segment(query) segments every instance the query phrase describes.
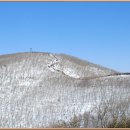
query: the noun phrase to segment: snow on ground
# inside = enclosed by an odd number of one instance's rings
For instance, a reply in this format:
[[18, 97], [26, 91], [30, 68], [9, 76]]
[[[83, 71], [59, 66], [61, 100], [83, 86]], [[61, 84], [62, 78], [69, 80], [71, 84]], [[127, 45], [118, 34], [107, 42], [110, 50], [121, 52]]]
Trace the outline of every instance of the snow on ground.
[[76, 74], [74, 70], [70, 68], [63, 68], [63, 70], [64, 74], [68, 75], [70, 77], [77, 79], [79, 79], [81, 77], [77, 74]]
[[[76, 66], [72, 66], [73, 62], [69, 65], [64, 65], [63, 60], [53, 54], [32, 54], [27, 57], [13, 63], [8, 64], [4, 67], [0, 68], [0, 127], [7, 128], [38, 128], [45, 127], [50, 125], [50, 123], [55, 123], [59, 120], [63, 120], [67, 121], [71, 119], [74, 114], [82, 114], [87, 111], [93, 113], [91, 114], [96, 115], [98, 106], [100, 106], [100, 103], [104, 103], [110, 101], [111, 101], [111, 107], [115, 107], [114, 105], [120, 103], [125, 102], [130, 105], [129, 97], [130, 99], [130, 76], [126, 75], [103, 77], [98, 79], [88, 80], [77, 80], [80, 76], [84, 76], [85, 74], [82, 75], [82, 71], [86, 71], [84, 70], [78, 69], [75, 71]], [[95, 69], [93, 73], [96, 71], [97, 73], [98, 69]]]

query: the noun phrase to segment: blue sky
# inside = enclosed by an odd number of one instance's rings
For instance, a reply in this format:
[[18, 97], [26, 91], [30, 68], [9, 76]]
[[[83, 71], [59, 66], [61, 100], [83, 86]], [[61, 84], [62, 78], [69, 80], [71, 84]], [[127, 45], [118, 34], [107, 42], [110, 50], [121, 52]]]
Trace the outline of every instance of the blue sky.
[[19, 52], [28, 52], [31, 47], [34, 51], [59, 53], [63, 53], [75, 56], [92, 62], [98, 64], [120, 71], [125, 72], [130, 72], [130, 2], [0, 2], [0, 54], [14, 53]]

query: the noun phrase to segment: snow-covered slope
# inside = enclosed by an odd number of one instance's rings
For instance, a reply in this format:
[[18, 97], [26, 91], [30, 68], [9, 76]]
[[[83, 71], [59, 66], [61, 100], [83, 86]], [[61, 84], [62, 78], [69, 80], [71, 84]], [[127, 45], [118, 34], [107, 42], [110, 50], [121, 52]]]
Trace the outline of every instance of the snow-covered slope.
[[[124, 101], [127, 105], [127, 115], [129, 115], [130, 95], [130, 75], [115, 75], [117, 72], [110, 69], [99, 66], [86, 61], [83, 61], [74, 57], [69, 56], [61, 54], [43, 53], [18, 53], [16, 54], [4, 55], [0, 56], [0, 127], [11, 128], [37, 128], [46, 127], [53, 123], [57, 122], [59, 120], [63, 120], [67, 121], [71, 119], [74, 114], [82, 114], [86, 111], [91, 112], [96, 115], [95, 107], [99, 107], [101, 103], [112, 102], [111, 106], [116, 105], [122, 104]], [[89, 127], [94, 127], [96, 126], [91, 124]]]

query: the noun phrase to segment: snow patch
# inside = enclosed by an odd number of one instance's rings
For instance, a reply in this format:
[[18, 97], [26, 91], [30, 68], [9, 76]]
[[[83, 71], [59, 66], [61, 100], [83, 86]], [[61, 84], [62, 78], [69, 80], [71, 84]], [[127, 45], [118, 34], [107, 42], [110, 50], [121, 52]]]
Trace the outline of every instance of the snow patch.
[[74, 70], [70, 68], [67, 68], [61, 67], [60, 63], [61, 65], [61, 62], [57, 57], [52, 54], [49, 54], [49, 55], [51, 58], [51, 62], [49, 62], [47, 67], [53, 72], [59, 72], [70, 77], [78, 79], [79, 77], [80, 79], [80, 76], [74, 72]]
[[64, 68], [63, 71], [65, 74], [73, 78], [78, 78], [79, 80], [80, 76], [79, 75], [74, 72], [75, 71], [70, 68]]

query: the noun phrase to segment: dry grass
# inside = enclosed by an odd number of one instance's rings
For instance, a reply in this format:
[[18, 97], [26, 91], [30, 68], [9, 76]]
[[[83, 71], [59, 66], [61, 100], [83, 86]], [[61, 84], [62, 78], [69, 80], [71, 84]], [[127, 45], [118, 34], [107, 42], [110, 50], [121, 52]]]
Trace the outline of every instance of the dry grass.
[[[94, 122], [94, 120], [95, 119], [91, 117], [93, 120], [93, 121], [91, 120], [91, 122], [90, 121], [90, 116], [86, 111], [83, 115], [79, 115], [79, 116], [74, 115], [74, 116], [69, 122], [61, 121], [58, 122], [50, 126], [52, 128], [88, 128], [88, 123], [92, 123], [93, 122]], [[130, 118], [127, 118], [126, 115], [122, 115], [121, 117], [116, 116], [111, 119], [112, 120], [106, 123], [105, 121], [104, 124], [102, 122], [101, 125], [96, 127], [97, 128], [102, 128], [100, 127], [105, 128], [130, 128]], [[101, 120], [96, 121], [98, 122]]]

